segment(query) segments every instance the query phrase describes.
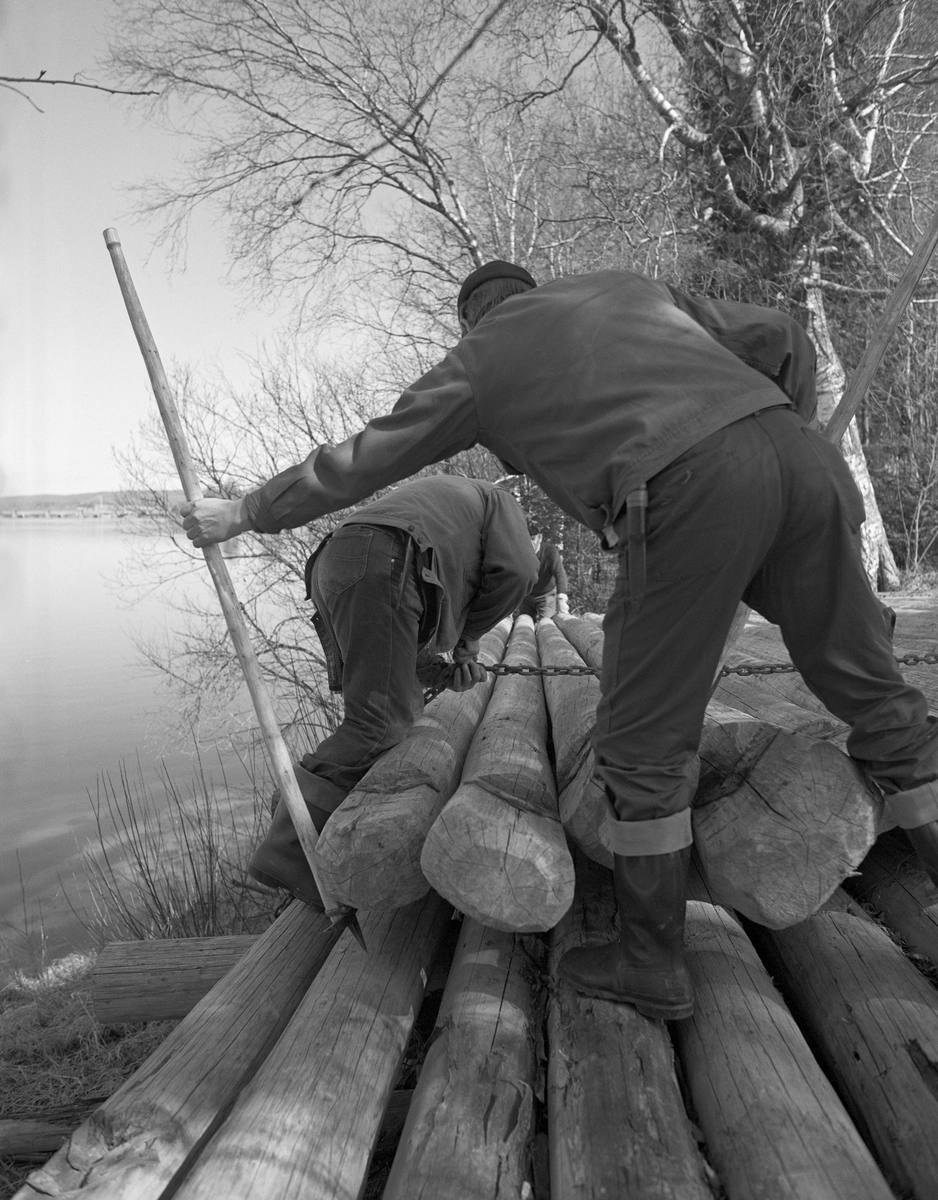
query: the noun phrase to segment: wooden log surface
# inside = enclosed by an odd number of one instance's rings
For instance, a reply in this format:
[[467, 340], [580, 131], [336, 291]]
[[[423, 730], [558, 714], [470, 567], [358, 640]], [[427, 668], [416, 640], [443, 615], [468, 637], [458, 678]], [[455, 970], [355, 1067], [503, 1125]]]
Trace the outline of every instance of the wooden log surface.
[[96, 957], [92, 978], [92, 1004], [95, 1018], [106, 1025], [141, 1021], [178, 1019], [187, 1015], [195, 1005], [243, 956], [257, 942], [257, 935], [142, 940], [108, 943]]
[[389, 1177], [384, 1186], [382, 1200], [515, 1200], [524, 1194], [530, 1138], [533, 1133], [540, 1012], [536, 988], [537, 966], [526, 948], [540, 945], [465, 919], [431, 1041], [421, 1071]]
[[752, 936], [820, 1062], [896, 1190], [917, 1200], [934, 1200], [938, 1186], [938, 990], [921, 975], [883, 929], [848, 900], [791, 928], [777, 932], [752, 928]]
[[[586, 855], [605, 866], [612, 867], [612, 858], [607, 825], [615, 816], [603, 787], [594, 777], [594, 758], [590, 742], [595, 722], [595, 711], [599, 696], [599, 680], [590, 675], [568, 676], [544, 676], [544, 684], [555, 752], [559, 810], [561, 821], [570, 840]], [[602, 632], [593, 625], [575, 618], [563, 617], [560, 627], [549, 621], [538, 622], [537, 637], [541, 661], [548, 665], [583, 667], [588, 665], [566, 636], [571, 623], [583, 628], [584, 645], [597, 634], [601, 642]]]
[[894, 1200], [893, 1193], [812, 1052], [739, 923], [712, 900], [695, 872], [685, 930], [688, 963], [695, 986], [694, 1018], [672, 1024], [697, 1120], [706, 1138], [708, 1155], [730, 1200], [802, 1200]]
[[844, 886], [854, 898], [874, 911], [914, 952], [925, 956], [938, 967], [938, 890], [925, 873], [905, 836], [897, 829], [881, 836], [859, 868], [859, 874], [845, 879]]
[[[815, 912], [840, 883], [863, 860], [881, 828], [882, 801], [845, 754], [818, 739], [835, 736], [845, 727], [833, 717], [807, 712], [744, 679], [721, 683], [710, 705], [700, 745], [701, 779], [693, 806], [694, 837], [710, 885], [719, 901], [772, 928], [790, 925]], [[602, 662], [602, 634], [593, 624], [562, 615], [555, 622], [594, 667]], [[730, 703], [735, 711], [768, 713], [768, 720], [728, 721]], [[584, 762], [578, 784], [589, 795], [593, 768], [591, 760]]]
[[189, 1155], [212, 1133], [236, 1096], [267, 1056], [339, 937], [325, 915], [294, 903], [115, 1093], [93, 1113], [43, 1167], [31, 1173], [16, 1200], [69, 1194], [77, 1188], [96, 1200], [157, 1200], [180, 1171]]
[[706, 1169], [685, 1111], [675, 1072], [674, 1053], [664, 1023], [645, 1019], [630, 1005], [583, 997], [558, 977], [557, 965], [565, 950], [587, 943], [609, 941], [616, 935], [615, 907], [609, 873], [583, 856], [577, 856], [577, 892], [574, 906], [553, 933], [550, 956], [552, 984], [548, 1012], [548, 1097], [552, 1200], [595, 1200], [630, 1197], [639, 1200], [712, 1200]]
[[[537, 676], [506, 675], [497, 679], [491, 699], [470, 745], [459, 786], [430, 827], [420, 856], [421, 868], [430, 884], [460, 911], [491, 928], [512, 932], [543, 932], [553, 927], [572, 903], [574, 888], [573, 864], [559, 817], [556, 788], [547, 749], [548, 725], [542, 682]], [[517, 618], [504, 660], [510, 666], [538, 666], [538, 654], [531, 617]]]
[[701, 774], [692, 814], [695, 843], [708, 884], [719, 902], [772, 929], [797, 923], [814, 913], [865, 857], [880, 831], [883, 802], [850, 759], [828, 743], [786, 733], [760, 720], [705, 726], [700, 748]]
[[[330, 818], [320, 836], [316, 853], [325, 884], [339, 901], [364, 909], [382, 906], [399, 907], [425, 895], [429, 886], [420, 866], [420, 854], [429, 828], [456, 788], [471, 740], [491, 695], [494, 677], [490, 676], [463, 694], [445, 690], [429, 704], [402, 742], [385, 753]], [[491, 665], [500, 661], [511, 625], [506, 619], [481, 640], [480, 660]]]
[[265, 1200], [356, 1200], [362, 1194], [372, 1153], [432, 964], [450, 920], [451, 909], [433, 893], [402, 909], [367, 912], [361, 922], [368, 953], [350, 938], [343, 939], [300, 1003], [285, 1030], [175, 1194], [179, 1200], [212, 1200], [232, 1196]]
[[[591, 675], [545, 675], [543, 681], [554, 742], [555, 770], [558, 793], [562, 793], [577, 772], [586, 755], [590, 753], [590, 740], [596, 721], [595, 714], [600, 695], [598, 679]], [[540, 621], [535, 629], [541, 664], [548, 666], [583, 668], [587, 665], [582, 656], [556, 624], [550, 621]]]
[[60, 1148], [72, 1131], [71, 1127], [37, 1119], [0, 1119], [0, 1157], [29, 1160], [44, 1159]]

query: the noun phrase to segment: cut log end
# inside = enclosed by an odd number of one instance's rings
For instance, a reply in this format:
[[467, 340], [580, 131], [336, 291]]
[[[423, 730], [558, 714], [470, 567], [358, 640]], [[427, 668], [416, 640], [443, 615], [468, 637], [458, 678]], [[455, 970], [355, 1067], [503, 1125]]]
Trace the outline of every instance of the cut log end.
[[552, 928], [570, 907], [574, 892], [573, 863], [559, 822], [515, 809], [475, 784], [462, 785], [441, 813], [428, 833], [421, 856], [421, 866], [429, 883], [460, 910], [487, 927], [512, 932], [542, 932]]

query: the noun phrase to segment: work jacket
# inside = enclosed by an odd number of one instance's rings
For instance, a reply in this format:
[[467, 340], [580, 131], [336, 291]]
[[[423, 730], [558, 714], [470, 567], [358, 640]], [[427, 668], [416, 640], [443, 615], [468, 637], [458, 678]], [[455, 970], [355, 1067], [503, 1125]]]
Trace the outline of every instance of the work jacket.
[[429, 597], [432, 620], [425, 642], [430, 652], [450, 651], [461, 637], [476, 640], [516, 609], [537, 578], [538, 562], [527, 528], [525, 515], [512, 495], [491, 483], [450, 475], [438, 475], [412, 480], [350, 514], [339, 525], [363, 524], [404, 529], [414, 542], [424, 595]]
[[503, 301], [483, 317], [444, 359], [403, 393], [393, 409], [338, 446], [320, 446], [301, 462], [246, 496], [249, 518], [259, 532], [279, 532], [349, 505], [426, 466], [481, 442], [514, 470], [528, 475], [571, 516], [598, 532], [618, 518], [629, 493], [707, 435], [747, 415], [773, 405], [792, 404], [808, 422], [816, 415], [815, 351], [803, 328], [785, 313], [746, 304], [687, 297], [663, 283], [625, 270], [564, 277]]
[[540, 597], [555, 592], [565, 594], [569, 592], [567, 575], [558, 546], [543, 540], [537, 553], [538, 565], [538, 577], [530, 594], [534, 597]]

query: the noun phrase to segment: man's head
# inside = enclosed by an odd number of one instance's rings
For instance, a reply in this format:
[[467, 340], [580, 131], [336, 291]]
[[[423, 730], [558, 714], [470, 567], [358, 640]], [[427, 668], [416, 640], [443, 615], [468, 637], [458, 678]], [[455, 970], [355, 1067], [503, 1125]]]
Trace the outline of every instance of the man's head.
[[532, 541], [533, 547], [536, 553], [540, 550], [543, 538], [542, 532], [539, 527], [535, 522], [528, 520], [527, 525], [529, 535]]
[[476, 269], [464, 280], [457, 299], [457, 313], [462, 331], [466, 334], [489, 311], [502, 301], [512, 295], [527, 291], [537, 286], [533, 276], [521, 266], [502, 260], [494, 260]]

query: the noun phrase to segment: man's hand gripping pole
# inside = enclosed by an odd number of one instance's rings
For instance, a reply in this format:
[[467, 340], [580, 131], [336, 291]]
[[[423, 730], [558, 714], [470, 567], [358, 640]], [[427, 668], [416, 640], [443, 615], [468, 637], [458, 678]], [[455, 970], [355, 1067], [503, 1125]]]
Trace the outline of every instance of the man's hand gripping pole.
[[[219, 545], [204, 546], [203, 551], [253, 703], [274, 775], [308, 861], [327, 915], [334, 926], [348, 927], [365, 950], [365, 944], [354, 908], [336, 903], [319, 880], [313, 854], [318, 836], [302, 796], [241, 612], [237, 597]], [[203, 498], [183, 429], [158, 351], [126, 264], [116, 230], [106, 229], [104, 235], [135, 336], [141, 350], [186, 498], [190, 501]]]

